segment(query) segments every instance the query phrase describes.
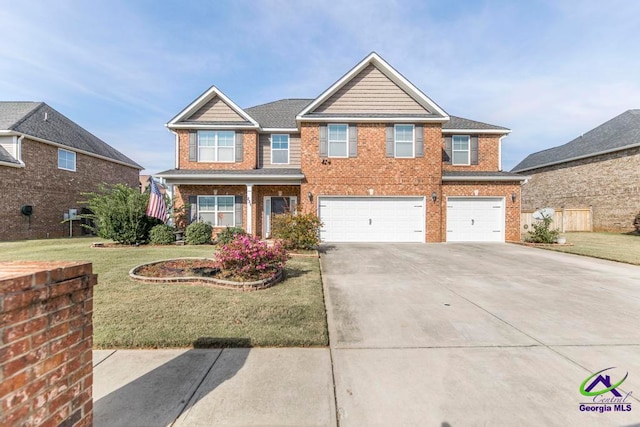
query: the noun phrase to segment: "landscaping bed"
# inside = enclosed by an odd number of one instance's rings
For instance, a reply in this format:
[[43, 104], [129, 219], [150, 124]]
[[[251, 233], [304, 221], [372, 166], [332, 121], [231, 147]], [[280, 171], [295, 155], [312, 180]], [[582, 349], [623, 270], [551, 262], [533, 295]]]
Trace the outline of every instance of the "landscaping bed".
[[289, 259], [283, 272], [283, 281], [276, 286], [257, 292], [242, 292], [176, 283], [172, 284], [161, 283], [151, 286], [147, 283], [133, 282], [127, 274], [137, 265], [163, 259], [183, 257], [212, 257], [215, 250], [213, 246], [147, 246], [115, 248], [105, 251], [92, 249], [91, 245], [97, 238], [85, 238], [38, 240], [15, 242], [0, 242], [0, 260], [85, 260], [93, 263], [94, 273], [98, 273], [98, 284], [94, 289], [94, 348], [146, 348], [208, 346], [324, 346], [329, 343], [318, 258], [297, 258]]

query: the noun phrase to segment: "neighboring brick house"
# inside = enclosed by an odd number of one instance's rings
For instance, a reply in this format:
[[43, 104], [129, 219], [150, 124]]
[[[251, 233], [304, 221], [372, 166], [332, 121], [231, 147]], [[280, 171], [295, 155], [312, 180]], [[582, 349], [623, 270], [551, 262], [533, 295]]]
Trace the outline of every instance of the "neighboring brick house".
[[176, 137], [176, 168], [159, 174], [171, 187], [178, 204], [190, 203], [190, 219], [210, 222], [216, 227], [239, 226], [256, 235], [269, 238], [271, 214], [289, 211], [317, 213], [323, 222], [321, 236], [324, 242], [418, 242], [519, 240], [521, 176], [500, 170], [501, 139], [509, 133], [508, 129], [449, 115], [375, 53], [371, 53], [316, 99], [285, 99], [249, 108], [242, 109], [215, 87], [209, 89], [166, 124]]
[[516, 166], [511, 172], [525, 173], [531, 177], [522, 188], [522, 197], [523, 209], [534, 209], [548, 206], [555, 208], [592, 208], [593, 231], [632, 231], [634, 218], [640, 210], [640, 110], [629, 110], [563, 145], [531, 154]]
[[[100, 184], [122, 183], [134, 187], [139, 186], [138, 176], [142, 167], [43, 102], [0, 102], [0, 190], [3, 202], [0, 206], [0, 240], [9, 240], [62, 237], [70, 234], [69, 223], [61, 223], [69, 209], [75, 209], [80, 214], [83, 208], [78, 202], [83, 200], [81, 193], [95, 191]], [[73, 234], [78, 235], [87, 232], [80, 225], [80, 221], [74, 221]]]

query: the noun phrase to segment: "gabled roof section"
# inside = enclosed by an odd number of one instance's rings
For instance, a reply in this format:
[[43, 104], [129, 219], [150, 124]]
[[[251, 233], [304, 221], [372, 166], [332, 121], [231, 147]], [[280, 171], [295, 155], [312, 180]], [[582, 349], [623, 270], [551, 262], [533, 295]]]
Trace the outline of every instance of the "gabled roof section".
[[[329, 104], [335, 105], [339, 95], [343, 95], [351, 90], [355, 90], [357, 85], [348, 86], [353, 82], [369, 80], [366, 84], [372, 86], [372, 92], [380, 89], [373, 89], [373, 85], [382, 83], [384, 91], [393, 91], [393, 87], [399, 88], [407, 95], [406, 99], [397, 99], [398, 105], [405, 105], [409, 110], [401, 107], [402, 112], [415, 119], [423, 119], [427, 121], [438, 121], [443, 122], [449, 120], [448, 114], [384, 60], [377, 53], [372, 52], [341, 78], [325, 91], [298, 114], [296, 120], [321, 120], [339, 117], [358, 117], [364, 120], [368, 118], [378, 118], [386, 113], [386, 111], [377, 112], [365, 110], [355, 111], [356, 116], [347, 112], [341, 114], [341, 108], [328, 108]], [[423, 111], [413, 108], [406, 100], [411, 100], [421, 107]], [[380, 76], [386, 77], [391, 85], [386, 85]], [[397, 96], [397, 92], [391, 95]], [[395, 114], [391, 112], [390, 116]]]
[[258, 122], [217, 88], [212, 85], [210, 88], [173, 118], [166, 126], [171, 129], [178, 128], [187, 128], [196, 126], [200, 127], [223, 126], [249, 127], [254, 128], [260, 127]]
[[314, 100], [312, 99], [283, 99], [280, 100], [248, 108], [247, 107], [246, 112], [256, 119], [263, 129], [297, 129], [296, 115], [310, 103]]
[[492, 133], [507, 134], [512, 131], [510, 129], [502, 127], [455, 116], [450, 116], [450, 120], [442, 125], [442, 129], [443, 133], [456, 133], [468, 131], [476, 131], [472, 133]]
[[625, 112], [567, 143], [563, 145], [534, 153], [529, 155], [525, 159], [512, 169], [513, 172], [521, 172], [590, 157], [640, 146], [640, 109], [633, 109]]
[[[0, 102], [0, 129], [15, 134], [23, 134], [46, 143], [50, 143], [110, 160], [136, 168], [143, 169], [141, 166], [123, 154], [43, 102]], [[11, 125], [3, 126], [12, 121]]]
[[0, 146], [0, 162], [16, 164], [16, 165], [20, 165], [20, 162], [17, 160], [7, 151], [5, 149], [1, 144]]

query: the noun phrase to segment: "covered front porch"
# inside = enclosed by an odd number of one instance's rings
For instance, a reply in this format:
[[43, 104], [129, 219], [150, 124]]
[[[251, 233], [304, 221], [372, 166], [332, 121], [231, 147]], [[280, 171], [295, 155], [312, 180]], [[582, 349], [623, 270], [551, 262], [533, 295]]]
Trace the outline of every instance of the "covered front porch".
[[276, 214], [296, 211], [300, 200], [300, 183], [304, 177], [299, 169], [284, 169], [272, 170], [259, 169], [247, 171], [190, 171], [176, 170], [160, 174], [172, 191], [176, 208], [188, 204], [186, 224], [197, 221], [209, 222], [214, 228], [214, 234], [227, 227], [240, 227], [249, 233], [264, 238], [269, 238], [271, 230], [271, 217]]

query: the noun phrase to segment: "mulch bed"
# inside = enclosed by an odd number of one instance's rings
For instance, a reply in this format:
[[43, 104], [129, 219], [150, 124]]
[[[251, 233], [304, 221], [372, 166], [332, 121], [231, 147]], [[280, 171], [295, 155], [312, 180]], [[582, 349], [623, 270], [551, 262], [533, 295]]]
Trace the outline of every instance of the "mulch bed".
[[[135, 274], [139, 276], [158, 278], [204, 277], [205, 278], [213, 278], [232, 281], [241, 282], [247, 281], [247, 279], [242, 278], [229, 271], [222, 270], [215, 266], [215, 261], [208, 259], [173, 259], [144, 265], [140, 267], [136, 270]], [[273, 277], [274, 272], [265, 272], [259, 277], [251, 280], [261, 280]]]

